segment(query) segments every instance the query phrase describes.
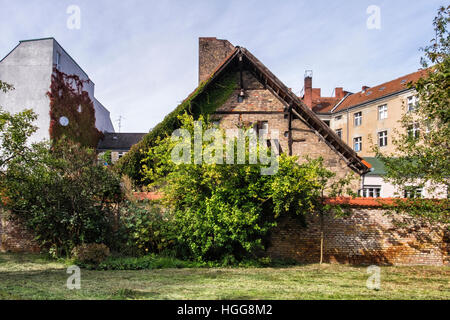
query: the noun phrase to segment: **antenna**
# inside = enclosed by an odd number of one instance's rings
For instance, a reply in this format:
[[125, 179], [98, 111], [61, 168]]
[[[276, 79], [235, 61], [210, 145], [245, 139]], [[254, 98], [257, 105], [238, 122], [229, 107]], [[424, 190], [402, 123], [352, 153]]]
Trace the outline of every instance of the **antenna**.
[[123, 120], [127, 119], [125, 118], [121, 115], [120, 115], [118, 120], [115, 121], [118, 122], [119, 129], [119, 133], [121, 133], [122, 121]]

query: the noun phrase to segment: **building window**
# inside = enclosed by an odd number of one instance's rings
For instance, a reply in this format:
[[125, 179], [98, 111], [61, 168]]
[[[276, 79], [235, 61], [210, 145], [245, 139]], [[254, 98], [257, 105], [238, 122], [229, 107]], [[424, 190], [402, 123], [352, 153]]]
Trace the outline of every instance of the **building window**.
[[118, 159], [120, 159], [127, 153], [125, 152], [119, 152], [118, 155]]
[[422, 198], [423, 189], [419, 187], [406, 187], [404, 191], [404, 198]]
[[387, 119], [388, 113], [387, 105], [383, 105], [378, 107], [378, 119], [380, 120]]
[[387, 131], [382, 131], [378, 133], [378, 145], [381, 147], [387, 146], [388, 142], [388, 135]]
[[354, 126], [360, 126], [362, 123], [362, 112], [359, 112], [354, 114]]
[[420, 128], [418, 123], [414, 123], [408, 127], [408, 134], [411, 139], [418, 139], [420, 135]]
[[418, 104], [418, 100], [417, 96], [411, 96], [407, 98], [407, 111], [409, 112], [414, 112]]
[[61, 54], [60, 52], [56, 52], [56, 68], [58, 69], [60, 68], [61, 58]]
[[329, 128], [330, 126], [330, 120], [324, 120], [324, 122]]
[[359, 191], [361, 197], [380, 198], [381, 196], [381, 186], [364, 186], [364, 188]]
[[358, 152], [362, 151], [362, 137], [357, 137], [353, 139], [354, 143], [354, 149], [357, 153]]
[[340, 121], [342, 118], [342, 116], [336, 116], [335, 119], [335, 121]]
[[342, 129], [337, 129], [335, 132], [339, 137], [341, 140], [342, 138]]
[[242, 103], [243, 102], [245, 97], [245, 93], [243, 89], [242, 88], [238, 96], [238, 103]]

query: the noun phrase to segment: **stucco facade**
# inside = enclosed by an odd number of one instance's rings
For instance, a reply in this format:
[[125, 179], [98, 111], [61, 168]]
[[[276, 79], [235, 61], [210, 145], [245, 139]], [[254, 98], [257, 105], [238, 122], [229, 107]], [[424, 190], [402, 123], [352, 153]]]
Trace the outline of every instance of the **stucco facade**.
[[96, 119], [96, 125], [97, 129], [103, 132], [114, 132], [114, 128], [111, 121], [109, 111], [99, 102], [95, 98], [95, 84], [91, 81], [89, 77], [64, 49], [60, 46], [56, 40], [52, 38], [34, 40], [22, 41], [5, 57], [0, 62], [0, 79], [14, 86], [15, 90], [9, 92], [5, 94], [0, 94], [0, 105], [6, 110], [14, 113], [19, 112], [25, 109], [32, 109], [38, 116], [36, 123], [38, 130], [30, 140], [35, 142], [49, 139], [50, 115], [50, 101], [47, 95], [51, 84], [51, 79], [54, 67], [67, 74], [79, 76], [83, 80], [90, 80], [84, 84], [83, 89], [88, 92], [90, 97], [94, 104]]

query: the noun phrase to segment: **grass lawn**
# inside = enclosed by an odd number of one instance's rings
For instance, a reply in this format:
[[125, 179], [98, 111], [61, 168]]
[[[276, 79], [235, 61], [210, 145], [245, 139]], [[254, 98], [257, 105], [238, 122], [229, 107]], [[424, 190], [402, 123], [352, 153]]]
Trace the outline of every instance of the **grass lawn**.
[[446, 299], [450, 299], [450, 267], [381, 267], [381, 289], [377, 291], [366, 289], [366, 281], [369, 276], [366, 272], [367, 268], [344, 265], [308, 265], [285, 268], [227, 268], [171, 269], [132, 271], [81, 271], [81, 290], [68, 290], [65, 285], [67, 280], [66, 265], [46, 259], [42, 256], [26, 254], [0, 254], [0, 299], [276, 299]]

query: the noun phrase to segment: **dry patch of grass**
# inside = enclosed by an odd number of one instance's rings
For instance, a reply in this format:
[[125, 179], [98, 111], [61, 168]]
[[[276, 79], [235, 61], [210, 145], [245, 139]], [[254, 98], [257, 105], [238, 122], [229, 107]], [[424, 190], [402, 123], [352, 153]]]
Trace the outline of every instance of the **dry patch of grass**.
[[47, 260], [37, 255], [0, 254], [0, 299], [276, 299], [450, 299], [450, 267], [381, 267], [381, 289], [377, 291], [366, 289], [366, 283], [368, 276], [366, 267], [358, 267], [346, 265], [309, 265], [284, 268], [220, 268], [143, 270], [137, 271], [96, 271], [82, 270], [81, 290], [68, 290], [65, 285], [68, 276], [65, 264]]

